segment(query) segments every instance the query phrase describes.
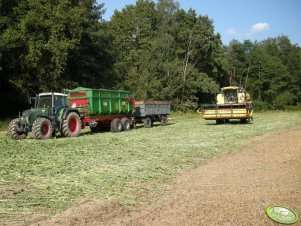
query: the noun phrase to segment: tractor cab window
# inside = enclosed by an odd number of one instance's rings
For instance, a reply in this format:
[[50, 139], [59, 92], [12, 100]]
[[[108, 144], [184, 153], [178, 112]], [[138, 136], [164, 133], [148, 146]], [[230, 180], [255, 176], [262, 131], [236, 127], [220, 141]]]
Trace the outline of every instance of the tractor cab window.
[[67, 107], [67, 103], [66, 96], [55, 96], [54, 99], [54, 106], [55, 112], [58, 112], [59, 111], [63, 108]]
[[37, 102], [37, 108], [46, 108], [51, 107], [52, 103], [51, 105], [52, 101], [52, 96], [50, 95], [46, 95], [48, 96], [39, 96]]

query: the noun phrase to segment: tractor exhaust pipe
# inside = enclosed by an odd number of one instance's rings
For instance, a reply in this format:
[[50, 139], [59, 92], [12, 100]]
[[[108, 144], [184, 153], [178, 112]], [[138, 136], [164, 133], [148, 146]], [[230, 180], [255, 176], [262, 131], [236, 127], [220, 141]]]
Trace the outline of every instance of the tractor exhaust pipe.
[[51, 116], [53, 116], [55, 112], [53, 111], [55, 111], [54, 108], [54, 92], [52, 92], [52, 101], [51, 105], [52, 103], [51, 110]]

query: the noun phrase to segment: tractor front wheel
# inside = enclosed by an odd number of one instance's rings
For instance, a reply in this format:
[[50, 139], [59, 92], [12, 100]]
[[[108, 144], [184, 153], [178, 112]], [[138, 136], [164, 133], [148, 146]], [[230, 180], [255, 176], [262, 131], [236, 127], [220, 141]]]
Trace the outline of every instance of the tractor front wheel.
[[63, 136], [68, 137], [77, 137], [79, 134], [81, 130], [81, 122], [80, 118], [78, 114], [74, 112], [70, 112], [72, 113], [69, 113], [65, 120], [63, 120], [62, 129], [61, 133], [62, 131]]
[[21, 139], [25, 139], [27, 137], [27, 133], [22, 132], [18, 132], [19, 123], [19, 119], [14, 119], [9, 123], [8, 130], [8, 131], [11, 137], [16, 140]]
[[53, 127], [49, 119], [45, 118], [37, 118], [34, 122], [32, 126], [33, 137], [36, 139], [49, 139], [52, 135], [53, 131]]

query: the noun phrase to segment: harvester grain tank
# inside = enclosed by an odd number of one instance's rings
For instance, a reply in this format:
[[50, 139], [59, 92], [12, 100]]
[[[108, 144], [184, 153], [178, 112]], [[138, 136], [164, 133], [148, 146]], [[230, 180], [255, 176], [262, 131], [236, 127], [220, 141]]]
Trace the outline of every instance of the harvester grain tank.
[[246, 123], [253, 119], [253, 105], [251, 101], [250, 96], [244, 88], [235, 86], [228, 86], [230, 87], [225, 87], [221, 89], [220, 93], [216, 96], [216, 104], [212, 105], [202, 105], [198, 111], [201, 117], [207, 120], [216, 120], [216, 123], [219, 124], [227, 122], [231, 119], [237, 119], [241, 121], [241, 123]]

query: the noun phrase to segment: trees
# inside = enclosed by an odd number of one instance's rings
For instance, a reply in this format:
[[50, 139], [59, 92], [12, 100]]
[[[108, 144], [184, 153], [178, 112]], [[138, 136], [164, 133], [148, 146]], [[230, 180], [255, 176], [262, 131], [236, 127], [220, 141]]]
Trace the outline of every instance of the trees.
[[[253, 43], [249, 41], [242, 43], [233, 40], [226, 49], [227, 63], [230, 76], [237, 78], [233, 81], [232, 79], [233, 84], [242, 84], [243, 79], [245, 81], [245, 85], [252, 95], [254, 99], [260, 103], [264, 103], [271, 108], [282, 109], [290, 105], [300, 103], [300, 91], [301, 87], [300, 83], [301, 51], [300, 47], [296, 45], [292, 45], [287, 36], [281, 36], [274, 38], [270, 38], [260, 42]], [[238, 72], [238, 76], [240, 79], [233, 75], [233, 71]]]
[[111, 54], [105, 46], [109, 39], [105, 23], [100, 23], [101, 15], [103, 14], [102, 5], [97, 4], [95, 0], [53, 0], [49, 1], [43, 0], [2, 0], [0, 7], [1, 12], [0, 19], [0, 32], [1, 78], [1, 88], [10, 87], [3, 91], [6, 95], [1, 96], [6, 98], [1, 101], [7, 103], [6, 96], [16, 96], [17, 93], [24, 97], [43, 91], [58, 91], [64, 88], [71, 88], [77, 85], [86, 85], [99, 87], [101, 85], [108, 85], [110, 77], [105, 77], [103, 73], [110, 75], [112, 62]]
[[120, 76], [119, 85], [120, 88], [133, 90], [138, 98], [146, 99], [150, 96], [153, 96], [152, 92], [155, 90], [156, 82], [156, 74], [153, 74], [152, 67], [153, 68], [151, 51], [156, 23], [155, 4], [151, 1], [138, 0], [136, 5], [127, 5], [121, 12], [115, 11], [115, 12], [110, 23], [110, 28], [113, 35], [113, 48], [115, 53], [116, 61], [115, 68]]
[[116, 76], [112, 67], [115, 61], [112, 50], [113, 48], [111, 40], [112, 40], [112, 35], [110, 34], [108, 22], [102, 21], [103, 9], [104, 4], [96, 4], [94, 0], [85, 1], [84, 7], [87, 8], [85, 18], [87, 19], [81, 28], [82, 31], [80, 41], [74, 48], [70, 50], [65, 70], [62, 76], [64, 80], [63, 84], [67, 85], [67, 87], [71, 87], [80, 86], [94, 88], [112, 88], [116, 82], [115, 79]]
[[181, 73], [182, 77], [181, 92], [181, 103], [185, 100], [190, 101], [197, 98], [204, 93], [215, 93], [218, 89], [216, 82], [218, 82], [218, 77], [222, 72], [222, 65], [218, 58], [221, 50], [221, 43], [219, 34], [214, 34], [213, 22], [206, 16], [197, 16], [195, 10], [190, 10], [186, 12], [183, 10], [179, 10], [176, 16], [177, 25], [177, 30], [175, 38], [177, 44], [177, 48], [176, 52], [177, 58], [181, 61], [182, 67]]
[[152, 99], [159, 98], [173, 101], [174, 107], [181, 105], [190, 107], [195, 106], [200, 96], [204, 93], [213, 93], [217, 91], [217, 78], [222, 67], [221, 63], [217, 57], [222, 54], [220, 36], [214, 33], [214, 29], [212, 23], [208, 17], [197, 16], [193, 9], [186, 12], [180, 9], [177, 3], [171, 0], [162, 0], [155, 4], [151, 1], [138, 0], [135, 5], [126, 6], [121, 12], [115, 11], [110, 24], [113, 35], [113, 41], [117, 60], [115, 67], [122, 75], [121, 87], [135, 91], [137, 97], [143, 99]]
[[[66, 65], [69, 51], [74, 48], [80, 41], [82, 31], [82, 27], [86, 19], [86, 9], [80, 6], [79, 1], [74, 1], [71, 4], [69, 0], [57, 1], [49, 1], [23, 0], [18, 2], [16, 6], [12, 10], [10, 26], [4, 29], [2, 36], [3, 47], [5, 47], [4, 56], [9, 55], [17, 62], [14, 68], [18, 68], [19, 72], [13, 71], [12, 83], [20, 90], [26, 94], [32, 90], [51, 90], [61, 88], [60, 79]], [[34, 83], [28, 82], [34, 79]]]
[[245, 41], [241, 42], [234, 40], [227, 46], [222, 46], [220, 34], [215, 32], [213, 21], [207, 16], [198, 15], [193, 9], [184, 11], [175, 0], [160, 0], [156, 2], [149, 0], [138, 0], [134, 5], [128, 5], [120, 11], [115, 11], [111, 21], [102, 21], [103, 4], [97, 4], [96, 0], [0, 0], [0, 100], [7, 114], [23, 108], [27, 96], [43, 91], [58, 91], [64, 88], [73, 88], [78, 85], [96, 88], [124, 89], [134, 91], [137, 99], [163, 99], [171, 101], [174, 109], [180, 110], [195, 109], [198, 103], [206, 103], [213, 101], [219, 86], [233, 85], [246, 86], [255, 100], [268, 104], [270, 108], [279, 108], [300, 103], [301, 99], [301, 51], [299, 45], [293, 45], [285, 35], [258, 42]]

